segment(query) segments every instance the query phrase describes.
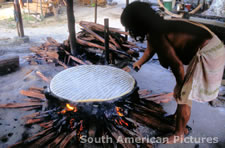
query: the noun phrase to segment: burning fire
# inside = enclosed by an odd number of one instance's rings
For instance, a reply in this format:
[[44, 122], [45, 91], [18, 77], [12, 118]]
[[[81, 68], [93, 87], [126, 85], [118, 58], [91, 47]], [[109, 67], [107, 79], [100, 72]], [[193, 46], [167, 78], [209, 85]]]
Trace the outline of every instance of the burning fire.
[[68, 108], [65, 108], [69, 111], [72, 111], [77, 112], [77, 107], [71, 105], [67, 103], [66, 106]]
[[[128, 123], [122, 119], [115, 119], [115, 122], [120, 125], [124, 125], [128, 126]], [[123, 110], [119, 107], [114, 108], [116, 109], [117, 114], [121, 117], [125, 116], [124, 115], [121, 111]]]
[[77, 107], [71, 105], [67, 103], [66, 105], [66, 109], [64, 109], [59, 113], [64, 114], [68, 111], [78, 112], [77, 111]]
[[118, 115], [122, 117], [123, 115], [124, 117], [123, 113], [119, 112], [122, 110], [120, 107], [117, 107], [115, 108]]

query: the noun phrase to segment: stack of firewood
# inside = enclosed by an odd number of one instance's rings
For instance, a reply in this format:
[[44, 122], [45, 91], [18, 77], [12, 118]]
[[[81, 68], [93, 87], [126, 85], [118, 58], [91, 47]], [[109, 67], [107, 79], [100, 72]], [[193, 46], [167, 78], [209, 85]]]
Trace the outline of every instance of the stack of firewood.
[[[35, 56], [27, 57], [27, 59], [32, 65], [38, 64], [40, 59], [44, 59], [46, 61], [50, 63], [55, 63], [67, 68], [68, 65], [71, 66], [83, 64], [103, 64], [105, 54], [104, 53], [105, 49], [104, 44], [105, 43], [104, 36], [104, 25], [97, 24], [90, 22], [85, 22], [83, 21], [79, 23], [82, 27], [82, 31], [77, 34], [77, 48], [79, 55], [75, 56], [71, 55], [70, 48], [69, 40], [65, 40], [62, 44], [57, 42], [57, 41], [48, 36], [46, 42], [39, 47], [36, 46], [29, 49], [36, 54]], [[137, 58], [139, 55], [139, 50], [140, 48], [133, 43], [126, 40], [125, 37], [128, 33], [115, 28], [109, 28], [109, 53], [110, 61], [109, 63], [121, 68], [126, 66], [127, 63], [134, 61], [134, 58]]]
[[[120, 109], [116, 112], [119, 112], [118, 116], [114, 117], [112, 111], [110, 116], [105, 113], [104, 120], [98, 120], [94, 122], [90, 122], [88, 117], [84, 117], [80, 112], [79, 108], [75, 110], [68, 110], [61, 106], [57, 106], [53, 108], [49, 108], [44, 110], [42, 109], [46, 107], [47, 101], [42, 88], [32, 87], [27, 90], [22, 90], [21, 94], [26, 96], [30, 98], [25, 99], [26, 103], [17, 103], [1, 104], [0, 108], [24, 108], [25, 111], [35, 109], [35, 110], [39, 109], [39, 111], [23, 117], [26, 121], [25, 126], [36, 124], [42, 127], [42, 130], [36, 134], [11, 146], [12, 147], [40, 147], [44, 146], [53, 147], [57, 147], [63, 148], [69, 145], [73, 145], [80, 146], [79, 142], [82, 135], [93, 135], [90, 133], [94, 132], [93, 136], [95, 137], [96, 131], [92, 126], [100, 128], [96, 130], [103, 130], [99, 136], [109, 136], [115, 139], [122, 138], [124, 141], [127, 137], [142, 138], [144, 137], [141, 132], [137, 129], [142, 126], [146, 126], [151, 128], [157, 131], [156, 134], [163, 133], [173, 132], [175, 128], [175, 123], [173, 119], [165, 118], [164, 116], [166, 112], [165, 112], [161, 106], [149, 100], [155, 97], [156, 95], [148, 96], [148, 99], [143, 97], [137, 101], [127, 100], [122, 104], [116, 107]], [[135, 143], [126, 143], [113, 141], [113, 142], [122, 146], [126, 148], [137, 147]], [[144, 143], [140, 144], [145, 147], [151, 148], [154, 146], [147, 141], [141, 141]], [[149, 91], [142, 90], [138, 92], [140, 96], [144, 96], [149, 95]], [[157, 96], [162, 100], [168, 94], [162, 94]], [[101, 127], [98, 127], [100, 123], [102, 123]], [[129, 111], [125, 114], [124, 110]], [[108, 146], [112, 145], [108, 142]], [[104, 147], [106, 145], [103, 143]]]

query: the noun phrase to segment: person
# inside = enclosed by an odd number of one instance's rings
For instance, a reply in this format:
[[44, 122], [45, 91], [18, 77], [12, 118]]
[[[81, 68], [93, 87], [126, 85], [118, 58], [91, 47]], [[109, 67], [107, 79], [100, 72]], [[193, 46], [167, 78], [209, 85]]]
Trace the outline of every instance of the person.
[[[133, 67], [140, 69], [142, 65], [152, 58], [154, 54], [157, 54], [160, 64], [165, 68], [170, 68], [176, 79], [176, 85], [174, 89], [174, 97], [178, 105], [174, 116], [176, 117], [176, 127], [174, 133], [168, 137], [167, 143], [173, 143], [180, 142], [184, 139], [184, 135], [188, 132], [186, 128], [187, 123], [189, 120], [191, 112], [192, 100], [202, 102], [206, 102], [214, 99], [217, 97], [222, 78], [225, 62], [225, 52], [224, 45], [216, 35], [209, 29], [206, 26], [182, 19], [171, 19], [166, 20], [164, 19], [152, 9], [150, 3], [140, 2], [137, 1], [129, 4], [123, 11], [121, 15], [121, 22], [128, 30], [131, 37], [132, 37], [137, 41], [143, 42], [147, 38], [147, 48], [141, 58], [133, 64]], [[184, 65], [188, 65], [186, 75], [184, 71]]]

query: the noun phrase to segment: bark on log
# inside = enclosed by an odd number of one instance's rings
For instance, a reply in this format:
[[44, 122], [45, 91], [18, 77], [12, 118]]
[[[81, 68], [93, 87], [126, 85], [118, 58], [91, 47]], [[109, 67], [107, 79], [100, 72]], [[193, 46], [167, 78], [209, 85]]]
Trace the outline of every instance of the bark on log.
[[148, 114], [149, 115], [144, 115], [138, 114], [132, 111], [130, 111], [129, 114], [133, 119], [138, 121], [145, 125], [149, 126], [158, 130], [162, 132], [173, 132], [175, 129], [175, 127], [164, 123], [164, 122], [155, 117], [152, 116]]
[[15, 71], [19, 68], [19, 57], [17, 56], [13, 56], [15, 57], [9, 57], [1, 58], [0, 61], [0, 75], [8, 74], [9, 73]]

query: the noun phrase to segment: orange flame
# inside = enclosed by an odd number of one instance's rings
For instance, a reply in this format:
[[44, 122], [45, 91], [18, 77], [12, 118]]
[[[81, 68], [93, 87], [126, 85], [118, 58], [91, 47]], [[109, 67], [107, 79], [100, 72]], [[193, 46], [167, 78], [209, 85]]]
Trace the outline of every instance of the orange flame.
[[71, 105], [67, 103], [66, 106], [68, 111], [72, 111], [77, 112], [77, 107]]
[[124, 116], [123, 113], [120, 112], [121, 108], [117, 107], [115, 108], [118, 115], [120, 116]]
[[66, 113], [66, 112], [65, 108], [64, 110], [63, 110], [59, 113], [64, 114]]

